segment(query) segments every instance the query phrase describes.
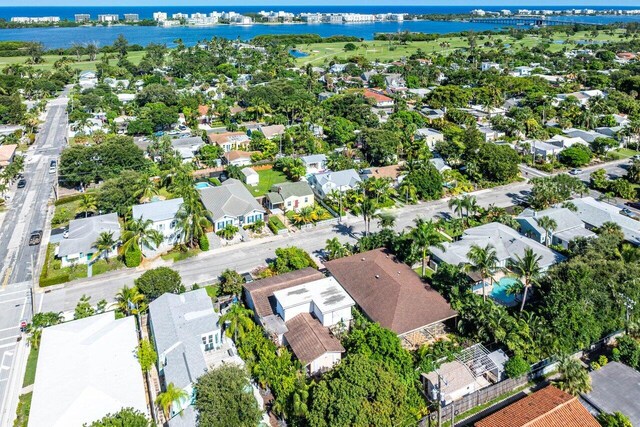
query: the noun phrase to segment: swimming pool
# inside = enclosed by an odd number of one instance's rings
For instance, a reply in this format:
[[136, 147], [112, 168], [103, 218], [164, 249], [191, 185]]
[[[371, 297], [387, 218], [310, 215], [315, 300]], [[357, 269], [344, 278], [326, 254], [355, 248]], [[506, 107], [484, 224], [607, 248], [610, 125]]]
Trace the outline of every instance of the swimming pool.
[[498, 282], [494, 282], [493, 287], [490, 293], [490, 297], [498, 302], [508, 306], [512, 306], [516, 304], [516, 295], [507, 293], [507, 289], [512, 285], [518, 281], [516, 278], [508, 277], [502, 277]]
[[204, 189], [210, 187], [210, 186], [211, 185], [206, 182], [199, 182], [195, 184], [195, 188], [198, 189]]

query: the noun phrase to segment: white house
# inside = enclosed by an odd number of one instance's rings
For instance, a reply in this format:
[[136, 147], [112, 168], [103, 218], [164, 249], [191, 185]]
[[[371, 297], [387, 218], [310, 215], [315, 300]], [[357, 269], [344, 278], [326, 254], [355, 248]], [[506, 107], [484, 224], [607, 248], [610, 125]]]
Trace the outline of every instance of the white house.
[[316, 154], [300, 157], [306, 169], [306, 174], [314, 174], [324, 172], [326, 169], [327, 158], [325, 154]]
[[152, 223], [151, 227], [161, 233], [164, 237], [164, 241], [156, 248], [143, 247], [142, 250], [146, 257], [151, 256], [168, 250], [181, 241], [183, 236], [178, 224], [177, 218], [177, 214], [183, 203], [183, 198], [173, 199], [142, 204], [133, 206], [132, 211], [132, 219], [137, 220], [142, 219], [143, 221], [150, 220]]
[[82, 71], [79, 76], [79, 79], [78, 83], [82, 90], [95, 88], [98, 84], [98, 80], [96, 72], [87, 70], [88, 71]]
[[259, 183], [259, 174], [253, 169], [249, 167], [246, 167], [240, 170], [244, 177], [244, 182], [248, 185], [253, 186], [257, 186]]
[[264, 220], [265, 210], [256, 200], [242, 183], [235, 179], [228, 179], [219, 186], [200, 189], [200, 198], [204, 206], [210, 213], [210, 219], [213, 223], [215, 232], [223, 229], [228, 225], [232, 225], [237, 227], [241, 227], [246, 224], [252, 224], [257, 221]]
[[483, 71], [487, 71], [493, 69], [498, 70], [496, 71], [501, 71], [501, 65], [495, 62], [490, 62], [486, 61], [481, 63], [481, 70]]
[[117, 257], [117, 250], [121, 233], [117, 213], [112, 213], [103, 215], [71, 220], [69, 224], [68, 235], [60, 243], [57, 253], [57, 257], [61, 259], [63, 268], [75, 264], [86, 264], [90, 262], [96, 253], [97, 249], [95, 243], [103, 232], [111, 234], [115, 243], [110, 250], [103, 253], [100, 257], [109, 258]]
[[361, 181], [359, 174], [353, 169], [350, 169], [341, 171], [320, 173], [311, 175], [308, 179], [308, 182], [319, 197], [324, 198], [333, 191], [337, 191], [340, 193], [344, 193], [349, 190], [356, 188]]
[[437, 142], [444, 142], [444, 135], [440, 132], [434, 129], [428, 128], [421, 128], [416, 130], [415, 137], [417, 139], [425, 141], [426, 145], [428, 146], [430, 150], [433, 150]]

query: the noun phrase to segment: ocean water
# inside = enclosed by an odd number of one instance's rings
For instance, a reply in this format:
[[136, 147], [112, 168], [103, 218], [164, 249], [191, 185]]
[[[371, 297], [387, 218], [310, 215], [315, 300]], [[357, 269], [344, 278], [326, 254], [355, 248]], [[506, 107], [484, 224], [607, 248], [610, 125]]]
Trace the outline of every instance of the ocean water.
[[[91, 42], [97, 43], [99, 46], [110, 45], [121, 33], [133, 44], [163, 43], [171, 47], [176, 39], [181, 39], [187, 45], [194, 45], [199, 41], [216, 37], [247, 40], [261, 34], [288, 34], [313, 33], [325, 37], [336, 35], [348, 35], [371, 40], [376, 32], [398, 32], [403, 31], [433, 33], [447, 33], [471, 30], [476, 31], [503, 29], [504, 25], [464, 22], [430, 21], [405, 21], [403, 22], [385, 22], [338, 24], [255, 24], [250, 26], [222, 25], [206, 27], [173, 27], [167, 28], [130, 26], [55, 28], [0, 29], [0, 40], [35, 41], [42, 42], [46, 48], [59, 48]], [[9, 19], [14, 16], [58, 16], [72, 20], [75, 13], [89, 13], [95, 19], [98, 14], [107, 13], [138, 13], [141, 18], [150, 18], [155, 11], [162, 11], [170, 14], [179, 12], [188, 13], [220, 11], [234, 11], [240, 13], [257, 12], [263, 10], [283, 10], [297, 14], [303, 12], [335, 13], [340, 12], [369, 13], [380, 13], [403, 12], [414, 14], [439, 13], [468, 13], [472, 6], [370, 6], [270, 6], [260, 7], [256, 6], [164, 7], [79, 7], [8, 7], [0, 8], [0, 19]], [[582, 22], [607, 23], [631, 21], [640, 21], [639, 16], [581, 16], [572, 19]], [[488, 10], [507, 8], [515, 11], [517, 6], [484, 8]], [[544, 7], [546, 8], [564, 10], [570, 7]], [[623, 7], [609, 6], [605, 8], [625, 9]], [[571, 20], [571, 16], [557, 18]]]

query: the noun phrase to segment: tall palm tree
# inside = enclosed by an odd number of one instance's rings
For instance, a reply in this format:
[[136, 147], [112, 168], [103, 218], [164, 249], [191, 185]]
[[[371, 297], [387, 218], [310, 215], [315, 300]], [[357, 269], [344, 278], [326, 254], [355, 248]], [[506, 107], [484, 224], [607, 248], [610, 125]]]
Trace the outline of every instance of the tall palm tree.
[[131, 287], [125, 286], [115, 295], [117, 309], [126, 316], [138, 314], [146, 309], [145, 296], [140, 292], [136, 286]]
[[183, 195], [183, 202], [176, 215], [177, 227], [182, 232], [182, 239], [188, 246], [193, 247], [198, 243], [211, 223], [208, 218], [208, 211], [200, 201], [198, 196], [195, 190], [190, 190], [188, 193]]
[[478, 245], [472, 245], [467, 255], [472, 269], [480, 274], [482, 283], [483, 299], [486, 302], [486, 292], [485, 281], [487, 278], [491, 278], [497, 267], [498, 261], [497, 254], [494, 246], [489, 243], [484, 248]]
[[362, 201], [360, 202], [359, 206], [360, 212], [363, 217], [365, 225], [365, 237], [370, 233], [370, 226], [372, 218], [376, 215], [377, 205], [375, 200], [368, 197], [364, 197]]
[[413, 238], [413, 245], [415, 245], [416, 249], [420, 251], [422, 262], [422, 276], [424, 277], [426, 273], [426, 260], [430, 247], [435, 247], [443, 251], [446, 249], [442, 244], [445, 240], [444, 236], [438, 231], [435, 223], [431, 220], [426, 221], [421, 218], [415, 219], [415, 226], [410, 233]]
[[510, 261], [510, 269], [516, 273], [519, 277], [523, 279], [524, 290], [520, 310], [522, 313], [526, 301], [529, 288], [535, 283], [540, 276], [541, 272], [539, 263], [542, 258], [540, 255], [535, 254], [531, 248], [526, 248], [523, 257], [516, 255], [516, 259], [514, 261]]
[[95, 196], [88, 194], [84, 193], [78, 204], [78, 211], [84, 213], [86, 218], [89, 212], [95, 212], [97, 209], [97, 204]]
[[158, 194], [158, 189], [155, 184], [155, 183], [148, 175], [144, 174], [140, 178], [135, 184], [136, 189], [133, 195], [140, 201], [147, 199], [151, 199], [153, 196]]
[[170, 419], [170, 410], [175, 401], [179, 401], [188, 397], [188, 393], [183, 389], [176, 387], [173, 383], [169, 383], [166, 387], [165, 391], [159, 394], [156, 399], [156, 404], [160, 405], [164, 412], [166, 420]]
[[538, 219], [538, 225], [545, 230], [545, 243], [548, 247], [551, 243], [553, 235], [553, 231], [557, 230], [557, 223], [554, 219], [545, 216]]
[[159, 246], [164, 241], [164, 236], [158, 231], [152, 228], [153, 222], [150, 220], [145, 220], [141, 219], [133, 219], [127, 223], [127, 230], [123, 233], [122, 238], [123, 244], [121, 248], [122, 253], [127, 253], [133, 250], [142, 250], [143, 247], [153, 248]]
[[106, 262], [109, 262], [108, 254], [112, 249], [114, 245], [116, 245], [117, 241], [114, 237], [114, 231], [109, 232], [105, 231], [100, 233], [97, 239], [94, 244], [97, 250], [91, 259], [97, 259], [104, 254]]
[[578, 360], [570, 356], [565, 355], [559, 360], [558, 371], [560, 375], [560, 379], [552, 383], [562, 390], [575, 396], [582, 393], [588, 393], [591, 389], [591, 379], [586, 369], [584, 369]]
[[465, 210], [464, 202], [462, 198], [451, 198], [448, 202], [448, 207], [453, 210], [454, 213], [459, 215], [461, 219], [464, 217], [464, 208]]
[[468, 195], [464, 195], [462, 198], [463, 205], [466, 211], [467, 220], [471, 215], [475, 215], [478, 211], [479, 207], [477, 203], [477, 200], [475, 196]]
[[378, 220], [378, 224], [380, 228], [385, 229], [393, 229], [394, 226], [396, 221], [396, 217], [392, 214], [388, 212], [379, 212], [379, 213], [375, 215]]
[[346, 256], [351, 255], [351, 253], [348, 246], [343, 244], [339, 241], [337, 237], [327, 240], [326, 243], [325, 250], [327, 251], [328, 257], [331, 260], [341, 258]]
[[251, 317], [254, 312], [246, 308], [239, 303], [235, 303], [231, 307], [224, 315], [220, 317], [220, 323], [223, 324], [229, 323], [226, 327], [226, 332], [227, 336], [233, 336], [236, 344], [239, 338], [243, 338], [247, 332], [253, 329], [255, 325]]

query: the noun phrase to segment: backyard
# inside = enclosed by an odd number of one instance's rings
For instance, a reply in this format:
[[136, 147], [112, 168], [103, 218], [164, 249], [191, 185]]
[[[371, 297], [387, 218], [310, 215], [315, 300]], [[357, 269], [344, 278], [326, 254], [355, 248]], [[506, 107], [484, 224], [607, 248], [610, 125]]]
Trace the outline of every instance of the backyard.
[[[87, 265], [74, 265], [66, 267], [62, 267], [62, 261], [55, 256], [55, 250], [57, 245], [53, 244], [48, 244], [45, 261], [40, 277], [39, 286], [44, 287], [65, 283], [76, 279], [88, 277]], [[92, 274], [93, 276], [117, 269], [124, 268], [124, 263], [118, 259], [101, 259], [94, 262], [92, 266]]]
[[257, 186], [253, 186], [245, 185], [250, 192], [254, 197], [260, 197], [265, 195], [270, 189], [272, 185], [288, 181], [286, 177], [282, 172], [277, 171], [273, 169], [265, 169], [263, 170], [258, 170], [257, 172], [259, 176], [259, 183]]

